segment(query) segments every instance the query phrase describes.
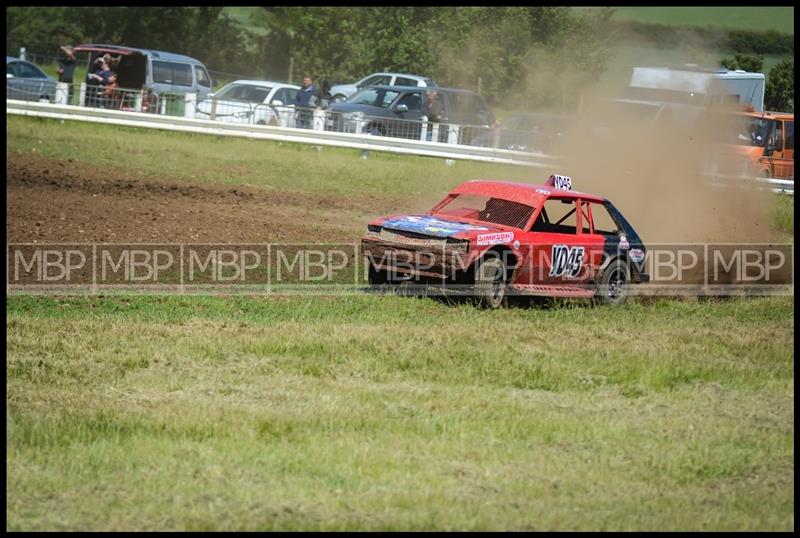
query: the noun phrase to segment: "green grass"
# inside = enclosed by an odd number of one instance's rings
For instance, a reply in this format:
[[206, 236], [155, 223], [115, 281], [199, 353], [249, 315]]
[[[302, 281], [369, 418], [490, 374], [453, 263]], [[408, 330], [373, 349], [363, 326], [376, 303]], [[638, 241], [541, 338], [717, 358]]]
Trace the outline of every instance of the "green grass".
[[453, 166], [446, 166], [444, 159], [395, 155], [372, 151], [367, 159], [361, 159], [361, 151], [336, 148], [323, 148], [319, 150], [307, 145], [170, 132], [147, 129], [126, 128], [90, 123], [37, 119], [9, 116], [7, 124], [8, 139], [7, 152], [33, 153], [59, 159], [72, 159], [102, 166], [114, 166], [145, 174], [196, 181], [252, 186], [264, 189], [360, 196], [385, 195], [416, 197], [431, 196], [437, 201], [448, 189], [463, 181], [482, 177], [537, 182], [545, 180], [544, 172], [533, 168], [460, 161]]
[[485, 311], [422, 299], [365, 297], [279, 299], [188, 297], [54, 298], [12, 297], [7, 301], [7, 530], [117, 530], [130, 529], [267, 530], [533, 529], [540, 530], [793, 530], [793, 297], [690, 302], [664, 300], [620, 308], [540, 308]]
[[708, 26], [742, 30], [766, 31], [770, 30], [792, 34], [794, 30], [794, 7], [780, 7], [692, 7], [684, 6], [682, 7], [617, 7], [614, 16], [614, 20], [632, 20], [641, 22], [680, 26], [695, 26], [704, 27]]

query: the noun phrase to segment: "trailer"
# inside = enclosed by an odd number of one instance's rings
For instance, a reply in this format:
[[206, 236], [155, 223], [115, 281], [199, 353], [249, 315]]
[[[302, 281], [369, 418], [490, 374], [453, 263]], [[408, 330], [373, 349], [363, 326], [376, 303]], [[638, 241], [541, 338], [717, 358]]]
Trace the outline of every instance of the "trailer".
[[765, 75], [761, 73], [752, 73], [741, 70], [729, 70], [725, 69], [713, 70], [700, 69], [690, 65], [682, 68], [656, 67], [634, 67], [628, 89], [628, 97], [641, 100], [689, 104], [699, 106], [708, 106], [731, 105], [746, 108], [752, 107], [755, 112], [763, 112], [764, 106]]

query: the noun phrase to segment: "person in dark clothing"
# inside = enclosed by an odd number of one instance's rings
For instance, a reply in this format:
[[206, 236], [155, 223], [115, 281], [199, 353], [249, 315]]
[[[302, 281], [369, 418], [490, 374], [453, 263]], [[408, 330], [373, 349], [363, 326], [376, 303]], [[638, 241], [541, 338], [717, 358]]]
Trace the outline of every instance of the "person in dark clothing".
[[106, 85], [111, 74], [110, 68], [101, 56], [95, 60], [95, 65], [98, 69], [93, 73], [87, 73], [87, 80], [87, 106], [95, 107], [101, 105], [102, 93], [102, 87]]
[[328, 109], [333, 99], [330, 91], [332, 86], [328, 80], [323, 80], [321, 87], [310, 100], [310, 104], [315, 108], [319, 110], [324, 110]]
[[296, 109], [297, 127], [302, 128], [311, 128], [312, 110], [311, 98], [315, 95], [316, 91], [310, 76], [306, 75], [303, 79], [303, 85], [300, 91], [297, 93], [295, 105]]
[[[426, 91], [426, 99], [423, 105], [423, 115], [427, 116], [429, 122], [436, 123], [443, 121], [445, 119], [442, 104], [437, 92], [433, 90]], [[431, 142], [432, 136], [432, 125], [428, 124], [427, 140]]]
[[58, 58], [58, 66], [57, 70], [58, 76], [58, 81], [64, 83], [69, 84], [68, 93], [68, 104], [71, 104], [74, 91], [73, 88], [73, 77], [76, 64], [76, 60], [72, 46], [63, 46], [59, 48], [63, 53], [63, 57]]

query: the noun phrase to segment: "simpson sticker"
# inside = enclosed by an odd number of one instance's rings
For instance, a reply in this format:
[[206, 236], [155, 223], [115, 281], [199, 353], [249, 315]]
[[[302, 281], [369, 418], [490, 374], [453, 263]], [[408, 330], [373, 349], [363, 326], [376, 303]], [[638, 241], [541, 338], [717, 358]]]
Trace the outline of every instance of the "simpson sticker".
[[537, 188], [536, 191], [537, 193], [545, 195], [550, 195], [550, 191], [548, 190]]
[[628, 241], [626, 236], [624, 234], [620, 236], [619, 244], [618, 245], [619, 249], [626, 249], [630, 248], [630, 245]]
[[636, 263], [643, 261], [645, 257], [645, 253], [640, 249], [636, 248], [629, 251], [629, 256], [630, 260]]
[[493, 245], [495, 244], [506, 243], [513, 240], [514, 236], [514, 232], [503, 232], [499, 233], [483, 234], [477, 236], [477, 243], [479, 246], [484, 245]]
[[573, 278], [577, 276], [581, 269], [584, 252], [584, 247], [580, 246], [576, 247], [569, 247], [565, 245], [552, 245], [552, 251], [550, 276], [565, 276]]

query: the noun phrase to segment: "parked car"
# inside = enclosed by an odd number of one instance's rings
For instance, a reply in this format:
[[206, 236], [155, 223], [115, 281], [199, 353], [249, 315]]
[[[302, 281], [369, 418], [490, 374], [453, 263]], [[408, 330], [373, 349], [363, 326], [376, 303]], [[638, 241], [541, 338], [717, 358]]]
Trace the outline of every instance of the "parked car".
[[119, 88], [140, 90], [144, 88], [156, 94], [177, 94], [196, 93], [199, 101], [211, 92], [212, 81], [204, 64], [198, 60], [187, 56], [167, 52], [105, 44], [84, 44], [74, 47], [74, 53], [89, 52], [88, 73], [96, 72], [95, 59], [109, 53], [114, 60], [119, 59], [119, 63], [110, 67], [118, 74], [117, 83]]
[[473, 138], [472, 145], [522, 151], [547, 153], [551, 151], [555, 142], [565, 133], [569, 125], [571, 118], [566, 116], [532, 113], [520, 113], [510, 116], [501, 122], [499, 127], [492, 132], [483, 133]]
[[294, 105], [299, 86], [270, 81], [248, 80], [237, 80], [226, 85], [218, 92], [209, 94], [206, 99], [198, 103], [195, 117], [201, 119], [215, 119], [223, 122], [269, 125], [277, 125], [282, 123], [287, 126], [292, 121], [294, 110]]
[[461, 291], [473, 296], [485, 307], [498, 308], [509, 294], [593, 298], [605, 304], [616, 305], [626, 302], [632, 284], [649, 282], [645, 260], [646, 248], [640, 237], [622, 213], [606, 197], [571, 191], [572, 181], [568, 176], [553, 175], [542, 185], [489, 180], [468, 181], [459, 185], [425, 214], [402, 214], [378, 218], [369, 223], [362, 239], [362, 251], [367, 260], [369, 283], [375, 287], [401, 284], [442, 286], [445, 291]]
[[354, 94], [359, 90], [371, 86], [400, 86], [423, 87], [434, 87], [438, 85], [431, 79], [423, 76], [398, 73], [374, 73], [352, 84], [343, 84], [335, 85], [331, 88], [331, 92], [334, 102], [340, 102], [345, 100]]
[[38, 100], [45, 99], [54, 102], [57, 84], [56, 80], [46, 74], [33, 63], [13, 57], [7, 56], [7, 98], [25, 100]]
[[[332, 104], [327, 129], [345, 132], [358, 132], [361, 125], [361, 133], [416, 139], [420, 139], [423, 126], [424, 105], [426, 90], [419, 87], [397, 86], [374, 86], [360, 90], [346, 101]], [[437, 87], [436, 92], [443, 114], [442, 124], [459, 125], [458, 143], [468, 144], [473, 137], [491, 128], [496, 120], [485, 102], [478, 94], [467, 90]], [[438, 141], [448, 142], [448, 128], [440, 128]], [[426, 124], [426, 128], [432, 130], [435, 124]]]

